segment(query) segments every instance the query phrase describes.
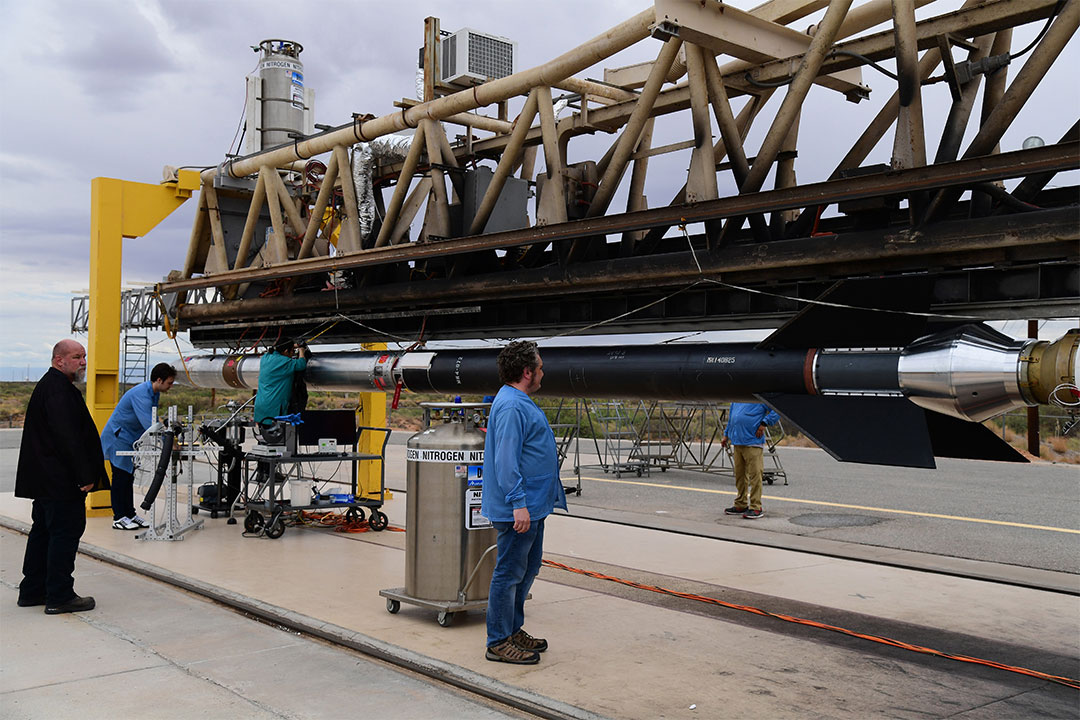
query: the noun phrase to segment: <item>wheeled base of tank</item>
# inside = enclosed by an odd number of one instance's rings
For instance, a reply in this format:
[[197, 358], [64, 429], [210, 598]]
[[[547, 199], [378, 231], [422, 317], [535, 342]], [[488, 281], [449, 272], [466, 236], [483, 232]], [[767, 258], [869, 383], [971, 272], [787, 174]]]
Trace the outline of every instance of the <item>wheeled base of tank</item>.
[[387, 611], [395, 615], [400, 609], [401, 602], [436, 611], [438, 624], [443, 627], [448, 627], [453, 623], [453, 615], [471, 610], [486, 609], [487, 605], [487, 599], [459, 601], [440, 601], [417, 598], [407, 595], [404, 587], [379, 590], [380, 596], [385, 597]]
[[[378, 591], [381, 596], [386, 598], [386, 608], [389, 613], [396, 614], [400, 609], [401, 603], [406, 603], [432, 610], [437, 611], [437, 623], [443, 627], [449, 627], [453, 622], [453, 615], [471, 610], [486, 609], [488, 603], [487, 599], [460, 601], [441, 601], [416, 598], [406, 594], [405, 588], [390, 588]], [[532, 598], [531, 593], [526, 596], [527, 600]]]

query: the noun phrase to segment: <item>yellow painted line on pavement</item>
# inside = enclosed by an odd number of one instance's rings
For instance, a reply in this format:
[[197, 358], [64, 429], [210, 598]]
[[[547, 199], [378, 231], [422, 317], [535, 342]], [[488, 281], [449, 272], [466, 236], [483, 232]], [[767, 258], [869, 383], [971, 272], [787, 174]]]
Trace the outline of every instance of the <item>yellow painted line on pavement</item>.
[[[867, 511], [969, 522], [1074, 534], [1080, 534], [1080, 530], [1074, 529], [986, 519], [942, 514], [884, 508], [811, 500], [763, 495], [764, 499], [779, 502], [788, 502]], [[580, 476], [585, 480], [617, 484], [622, 484], [705, 493], [735, 496], [736, 492], [721, 490], [617, 479]]]

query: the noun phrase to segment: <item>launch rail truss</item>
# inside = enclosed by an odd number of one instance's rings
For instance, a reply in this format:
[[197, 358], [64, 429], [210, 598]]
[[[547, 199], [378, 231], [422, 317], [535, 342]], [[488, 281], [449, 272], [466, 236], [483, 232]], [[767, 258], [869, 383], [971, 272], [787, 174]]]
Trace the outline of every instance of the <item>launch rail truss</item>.
[[[775, 326], [840, 279], [924, 273], [931, 280], [931, 312], [985, 319], [1075, 317], [1080, 300], [1077, 187], [1053, 183], [1080, 168], [1080, 132], [1067, 102], [1041, 119], [1045, 143], [1001, 146], [1016, 117], [1033, 98], [1073, 92], [1045, 81], [1080, 24], [1080, 0], [969, 0], [961, 6], [930, 0], [771, 0], [747, 12], [713, 0], [656, 0], [652, 6], [542, 65], [456, 92], [429, 79], [424, 100], [399, 102], [382, 116], [364, 113], [323, 131], [205, 170], [185, 264], [158, 287], [174, 329], [189, 330], [196, 346], [240, 349], [284, 335], [326, 342], [387, 341], [722, 329]], [[844, 138], [819, 110], [822, 98], [838, 119], [852, 103], [868, 102], [878, 110], [863, 128]], [[645, 197], [650, 165], [680, 152], [685, 170], [660, 196]], [[604, 66], [619, 51], [641, 44], [655, 60], [623, 67]], [[362, 224], [359, 210], [369, 181], [376, 213]], [[361, 184], [352, 180], [359, 156], [375, 157]], [[831, 152], [827, 166], [799, 167], [798, 160]], [[428, 19], [427, 43], [438, 42], [438, 21]], [[511, 195], [534, 195], [526, 215]], [[1022, 48], [1012, 38], [1018, 28], [1035, 39]], [[570, 103], [567, 116], [554, 111], [559, 98]]]

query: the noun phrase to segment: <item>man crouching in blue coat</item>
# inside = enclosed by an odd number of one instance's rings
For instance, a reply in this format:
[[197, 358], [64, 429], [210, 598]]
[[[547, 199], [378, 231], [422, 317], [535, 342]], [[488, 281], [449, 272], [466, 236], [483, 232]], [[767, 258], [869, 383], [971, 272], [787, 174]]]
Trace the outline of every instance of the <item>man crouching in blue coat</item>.
[[525, 600], [541, 566], [545, 518], [557, 507], [567, 509], [565, 494], [559, 475], [558, 458], [554, 436], [545, 415], [528, 396], [539, 390], [543, 374], [543, 364], [535, 343], [521, 341], [508, 344], [496, 358], [500, 379], [504, 384], [495, 397], [490, 410], [485, 445], [481, 512], [497, 529], [497, 556], [488, 597], [486, 658], [492, 661], [534, 665], [549, 645], [545, 639], [533, 637], [523, 629]]

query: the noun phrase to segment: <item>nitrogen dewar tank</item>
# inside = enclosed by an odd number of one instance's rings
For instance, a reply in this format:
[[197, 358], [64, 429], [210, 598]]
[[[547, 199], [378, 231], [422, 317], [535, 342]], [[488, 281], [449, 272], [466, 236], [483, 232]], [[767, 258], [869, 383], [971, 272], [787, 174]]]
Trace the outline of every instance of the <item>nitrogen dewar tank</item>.
[[[485, 432], [478, 426], [486, 413], [476, 412], [476, 404], [423, 403], [429, 417], [435, 415], [426, 429], [412, 436], [407, 443], [407, 497], [405, 594], [422, 600], [450, 602], [486, 600], [495, 563], [495, 552], [483, 553], [496, 542], [496, 531], [479, 513]], [[459, 593], [469, 583], [463, 599]]]

